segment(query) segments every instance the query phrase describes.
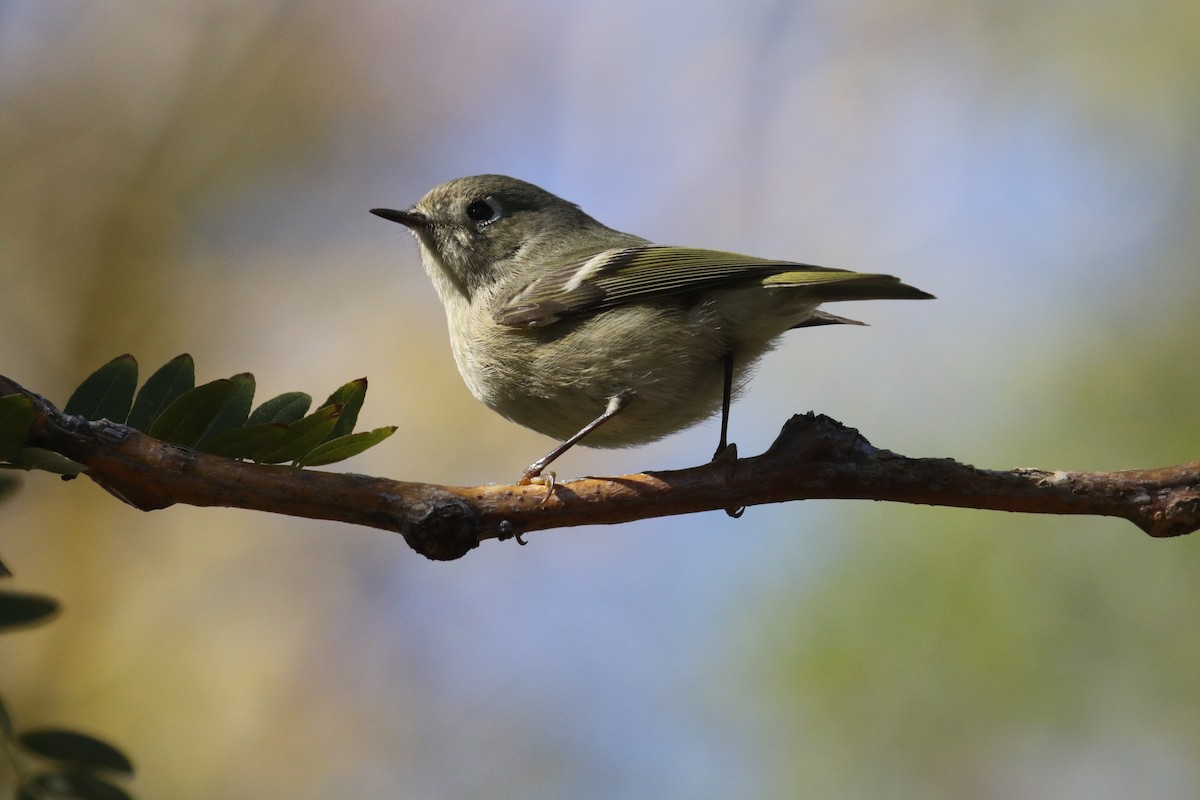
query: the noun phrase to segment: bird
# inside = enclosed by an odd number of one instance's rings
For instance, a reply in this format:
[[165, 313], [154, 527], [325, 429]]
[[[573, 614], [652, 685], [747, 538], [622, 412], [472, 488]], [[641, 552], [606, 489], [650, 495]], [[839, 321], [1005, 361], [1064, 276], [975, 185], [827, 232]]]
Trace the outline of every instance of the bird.
[[503, 175], [486, 174], [454, 179], [434, 187], [407, 210], [374, 208], [372, 214], [406, 226], [416, 239], [424, 267], [445, 310], [453, 354], [462, 378], [475, 398], [511, 421], [558, 440], [559, 444], [524, 470], [517, 483], [543, 482], [546, 468], [575, 444], [601, 448], [631, 447], [651, 442], [721, 414], [720, 434], [714, 460], [737, 450], [728, 441], [730, 406], [746, 387], [755, 365], [787, 331], [814, 326], [863, 323], [818, 308], [829, 302], [881, 299], [929, 299], [934, 296], [886, 274], [864, 273], [701, 248], [662, 245], [603, 225], [576, 205], [530, 183]]

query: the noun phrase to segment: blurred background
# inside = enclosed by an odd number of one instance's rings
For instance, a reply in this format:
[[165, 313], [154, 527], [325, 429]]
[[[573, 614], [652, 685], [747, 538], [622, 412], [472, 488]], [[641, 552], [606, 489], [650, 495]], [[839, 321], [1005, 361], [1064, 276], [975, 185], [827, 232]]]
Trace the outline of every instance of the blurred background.
[[[939, 300], [839, 307], [871, 328], [798, 331], [767, 359], [731, 422], [743, 455], [762, 452], [789, 415], [815, 408], [859, 429], [877, 445], [915, 456], [950, 456], [981, 466], [1108, 470], [1179, 463], [1200, 458], [1200, 268], [1200, 5], [1189, 0], [1065, 2], [632, 2], [223, 2], [96, 3], [0, 1], [0, 372], [59, 403], [101, 362], [130, 351], [148, 374], [178, 352], [195, 355], [199, 382], [254, 371], [261, 399], [292, 389], [318, 396], [365, 374], [372, 383], [359, 427], [399, 424], [398, 434], [345, 468], [388, 477], [457, 484], [510, 481], [551, 443], [496, 416], [471, 398], [454, 369], [441, 310], [404, 229], [367, 214], [372, 206], [406, 207], [437, 182], [482, 171], [514, 174], [578, 203], [604, 223], [654, 239], [899, 275]], [[738, 521], [719, 513], [533, 534], [528, 547], [490, 541], [457, 563], [427, 563], [389, 533], [232, 510], [180, 508], [141, 514], [88, 483], [33, 473], [0, 508], [0, 555], [16, 574], [9, 587], [58, 596], [66, 610], [52, 625], [3, 637], [0, 688], [20, 726], [71, 725], [120, 743], [136, 760], [138, 797], [673, 798], [1193, 798], [1200, 795], [1200, 545], [1195, 537], [1155, 542], [1124, 522], [820, 501], [752, 508]], [[634, 451], [575, 450], [558, 465], [560, 477], [691, 466], [708, 458], [717, 430], [711, 424]]]

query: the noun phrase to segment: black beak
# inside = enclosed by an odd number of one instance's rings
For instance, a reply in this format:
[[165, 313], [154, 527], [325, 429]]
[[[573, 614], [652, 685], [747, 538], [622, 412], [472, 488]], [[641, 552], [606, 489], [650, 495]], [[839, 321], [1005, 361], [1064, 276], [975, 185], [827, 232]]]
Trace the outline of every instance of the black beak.
[[431, 226], [431, 220], [423, 214], [415, 211], [404, 211], [382, 208], [371, 209], [371, 213], [390, 221], [399, 223], [413, 229], [422, 229]]

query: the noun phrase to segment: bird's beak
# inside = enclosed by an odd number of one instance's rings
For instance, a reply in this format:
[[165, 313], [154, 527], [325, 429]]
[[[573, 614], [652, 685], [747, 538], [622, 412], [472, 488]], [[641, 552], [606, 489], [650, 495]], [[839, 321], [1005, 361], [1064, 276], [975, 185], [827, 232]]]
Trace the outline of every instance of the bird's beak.
[[411, 229], [418, 230], [430, 227], [431, 221], [428, 216], [413, 210], [404, 211], [382, 208], [371, 209], [371, 213], [388, 220], [402, 224]]

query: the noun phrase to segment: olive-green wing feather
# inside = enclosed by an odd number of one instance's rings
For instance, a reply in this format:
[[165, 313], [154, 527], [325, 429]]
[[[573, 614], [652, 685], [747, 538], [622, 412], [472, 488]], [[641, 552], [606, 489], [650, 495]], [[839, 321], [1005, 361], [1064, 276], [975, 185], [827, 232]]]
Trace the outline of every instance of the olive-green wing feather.
[[738, 254], [711, 250], [654, 245], [646, 245], [604, 251], [589, 257], [567, 260], [534, 281], [494, 315], [499, 324], [526, 327], [545, 326], [565, 317], [594, 312], [655, 297], [706, 290], [738, 281], [760, 280], [765, 287], [800, 289], [821, 302], [845, 299], [898, 298], [924, 298], [930, 295], [903, 284], [893, 276], [864, 274], [791, 262], [760, 259]]

